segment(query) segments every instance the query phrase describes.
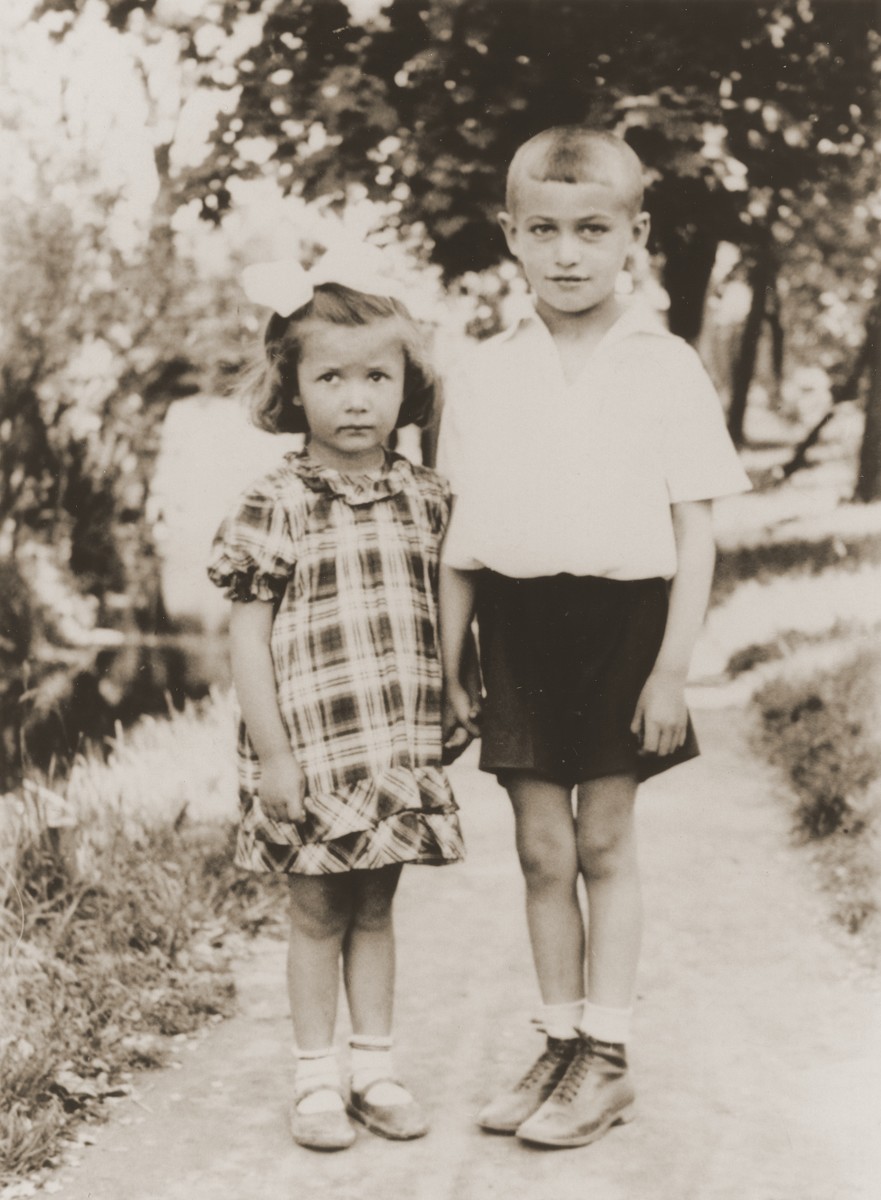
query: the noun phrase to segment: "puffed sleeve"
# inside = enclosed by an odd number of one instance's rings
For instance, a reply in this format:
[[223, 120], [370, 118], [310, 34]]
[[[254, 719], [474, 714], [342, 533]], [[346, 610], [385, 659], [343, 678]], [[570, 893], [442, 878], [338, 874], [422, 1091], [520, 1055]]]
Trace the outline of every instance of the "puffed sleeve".
[[664, 469], [670, 503], [717, 498], [750, 490], [751, 485], [726, 428], [721, 404], [714, 386], [695, 351], [683, 341], [678, 346], [668, 381], [670, 398], [666, 415], [663, 446]]
[[223, 589], [228, 599], [241, 602], [256, 600], [274, 602], [281, 598], [294, 570], [296, 555], [287, 513], [278, 496], [264, 484], [257, 484], [247, 490], [224, 519], [215, 535], [208, 567], [209, 578], [217, 586]]

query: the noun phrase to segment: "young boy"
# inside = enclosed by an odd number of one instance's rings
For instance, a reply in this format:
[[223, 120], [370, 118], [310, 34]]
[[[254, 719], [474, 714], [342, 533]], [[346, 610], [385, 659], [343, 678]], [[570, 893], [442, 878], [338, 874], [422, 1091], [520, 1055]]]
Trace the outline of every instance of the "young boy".
[[[750, 487], [725, 429], [717, 396], [693, 349], [664, 329], [656, 317], [619, 296], [621, 274], [647, 241], [649, 221], [642, 209], [642, 165], [625, 142], [610, 134], [573, 126], [548, 129], [521, 146], [510, 165], [502, 230], [534, 293], [534, 302], [507, 331], [481, 346], [450, 392], [441, 427], [438, 468], [449, 477], [457, 500], [443, 555], [441, 586], [442, 642], [449, 708], [460, 725], [477, 734], [478, 700], [464, 680], [467, 635], [476, 607], [485, 698], [479, 721], [482, 769], [496, 774], [513, 806], [531, 946], [542, 999], [546, 1050], [518, 1084], [489, 1104], [478, 1117], [481, 1127], [545, 1146], [583, 1146], [632, 1114], [633, 1094], [626, 1061], [641, 931], [641, 906], [634, 823], [637, 781], [698, 754], [683, 698], [689, 660], [707, 605], [714, 561], [711, 499]], [[588, 910], [587, 935], [576, 889], [583, 878]]]

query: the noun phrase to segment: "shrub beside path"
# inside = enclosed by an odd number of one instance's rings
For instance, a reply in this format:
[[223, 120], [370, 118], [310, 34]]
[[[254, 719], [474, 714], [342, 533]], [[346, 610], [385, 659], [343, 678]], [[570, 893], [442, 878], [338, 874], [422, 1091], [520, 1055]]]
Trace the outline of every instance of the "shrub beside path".
[[293, 1146], [285, 1125], [292, 1064], [283, 974], [284, 944], [264, 937], [238, 968], [241, 1013], [179, 1053], [177, 1068], [144, 1075], [76, 1165], [56, 1171], [47, 1187], [63, 1200], [238, 1200], [252, 1196], [337, 1200], [821, 1200], [876, 1200], [881, 1193], [881, 987], [830, 922], [806, 858], [790, 845], [789, 819], [778, 781], [749, 749], [747, 719], [739, 709], [711, 707], [698, 693], [695, 719], [704, 748], [702, 758], [645, 786], [639, 816], [647, 918], [632, 1062], [638, 1088], [639, 1118], [589, 1148], [546, 1152], [476, 1131], [471, 1120], [482, 1100], [524, 1067], [541, 1046], [528, 1024], [535, 999], [507, 801], [494, 782], [475, 770], [472, 751], [453, 771], [470, 853], [462, 867], [405, 871], [398, 909], [400, 954], [397, 1031], [400, 1063], [434, 1120], [431, 1135], [419, 1143], [389, 1144], [361, 1131], [352, 1150], [328, 1157]]

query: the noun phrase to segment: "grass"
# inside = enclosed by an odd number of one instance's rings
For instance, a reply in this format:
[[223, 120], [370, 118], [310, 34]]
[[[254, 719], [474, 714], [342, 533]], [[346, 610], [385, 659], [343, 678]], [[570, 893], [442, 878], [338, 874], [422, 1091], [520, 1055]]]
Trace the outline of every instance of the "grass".
[[91, 750], [81, 757], [62, 786], [34, 780], [21, 794], [4, 796], [0, 824], [0, 1185], [55, 1163], [79, 1122], [98, 1119], [129, 1089], [132, 1071], [165, 1062], [171, 1035], [187, 1035], [235, 1008], [228, 947], [231, 933], [252, 932], [275, 919], [279, 889], [234, 870], [230, 800], [235, 794], [229, 735], [229, 701], [216, 697], [205, 706], [191, 706], [171, 720], [146, 720], [115, 740], [106, 757]]
[[828, 629], [809, 631], [790, 629], [778, 632], [768, 641], [751, 643], [735, 651], [730, 657], [726, 666], [726, 672], [731, 678], [773, 662], [785, 662], [792, 655], [802, 649], [826, 645], [831, 642], [855, 641], [869, 632], [857, 622], [838, 620]]
[[811, 467], [784, 484], [738, 499], [724, 512], [708, 631], [715, 653], [726, 662], [729, 677], [755, 672], [748, 684], [760, 719], [760, 751], [782, 772], [791, 795], [794, 833], [818, 867], [817, 882], [828, 896], [834, 918], [855, 936], [854, 950], [881, 955], [881, 891], [878, 864], [881, 859], [881, 791], [877, 782], [881, 765], [881, 728], [878, 723], [881, 688], [878, 597], [881, 586], [881, 504], [861, 505], [841, 501], [851, 488], [856, 439], [826, 444]]
[[836, 919], [852, 934], [862, 931], [879, 916], [879, 890], [877, 859], [881, 806], [881, 723], [881, 650], [875, 649], [803, 678], [779, 678], [765, 684], [754, 696], [761, 716], [761, 745], [766, 756], [783, 771], [795, 794], [794, 824], [799, 837], [813, 845], [824, 881], [834, 898]]
[[722, 604], [743, 582], [766, 583], [784, 576], [820, 576], [831, 569], [855, 571], [868, 565], [881, 563], [881, 536], [873, 532], [831, 533], [817, 539], [801, 537], [719, 549], [713, 588], [713, 604]]

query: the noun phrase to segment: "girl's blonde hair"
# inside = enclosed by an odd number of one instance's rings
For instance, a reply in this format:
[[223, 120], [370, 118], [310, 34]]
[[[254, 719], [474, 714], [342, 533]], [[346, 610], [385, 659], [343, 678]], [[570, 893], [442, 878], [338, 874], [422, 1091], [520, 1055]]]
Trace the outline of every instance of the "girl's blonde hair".
[[427, 423], [431, 417], [437, 388], [437, 379], [428, 357], [425, 335], [403, 304], [393, 298], [366, 294], [336, 283], [323, 283], [316, 286], [312, 300], [286, 318], [274, 313], [268, 320], [263, 337], [263, 353], [255, 364], [244, 372], [236, 390], [250, 398], [252, 420], [259, 428], [275, 433], [307, 433], [308, 429], [304, 409], [295, 403], [298, 392], [298, 366], [304, 339], [302, 325], [308, 321], [322, 321], [342, 327], [361, 327], [377, 321], [395, 320], [398, 324], [405, 359], [404, 396], [396, 426]]

